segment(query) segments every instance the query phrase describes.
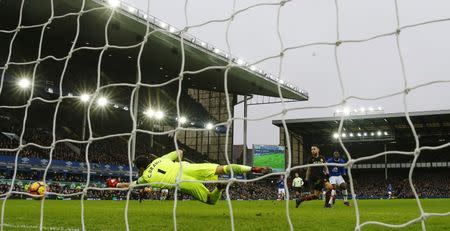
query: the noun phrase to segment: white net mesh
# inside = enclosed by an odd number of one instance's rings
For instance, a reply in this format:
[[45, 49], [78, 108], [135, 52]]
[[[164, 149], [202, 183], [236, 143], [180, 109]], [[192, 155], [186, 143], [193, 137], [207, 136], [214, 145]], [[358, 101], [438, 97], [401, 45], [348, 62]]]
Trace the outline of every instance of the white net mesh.
[[[15, 163], [11, 186], [7, 192], [1, 196], [6, 198], [2, 203], [1, 229], [8, 226], [4, 221], [7, 198], [14, 194], [22, 194], [33, 197], [34, 195], [14, 190], [20, 152], [27, 147], [34, 147], [49, 151], [49, 161], [42, 177], [45, 183], [57, 144], [67, 142], [86, 145], [85, 156], [87, 171], [86, 187], [80, 192], [71, 194], [47, 193], [66, 197], [81, 195], [81, 229], [86, 230], [84, 200], [89, 190], [126, 190], [120, 189], [90, 187], [91, 164], [89, 152], [92, 142], [117, 137], [128, 137], [128, 162], [131, 170], [132, 159], [135, 155], [136, 134], [166, 135], [174, 133], [173, 139], [178, 150], [177, 137], [178, 132], [188, 130], [207, 130], [186, 128], [180, 124], [173, 130], [161, 132], [139, 129], [135, 111], [138, 107], [138, 93], [140, 88], [158, 88], [178, 81], [178, 88], [176, 108], [178, 118], [180, 118], [180, 100], [184, 77], [189, 74], [195, 74], [214, 69], [224, 70], [224, 91], [226, 96], [228, 117], [227, 121], [214, 126], [225, 125], [227, 129], [225, 151], [226, 162], [230, 164], [228, 139], [232, 122], [238, 120], [258, 121], [281, 116], [286, 138], [288, 159], [286, 171], [279, 173], [274, 173], [248, 180], [237, 179], [232, 171], [230, 179], [221, 181], [227, 183], [226, 196], [230, 215], [231, 229], [235, 230], [233, 208], [230, 198], [230, 186], [235, 182], [248, 182], [257, 181], [270, 176], [284, 174], [287, 195], [286, 206], [286, 215], [290, 230], [293, 230], [289, 207], [289, 191], [287, 187], [287, 180], [291, 171], [319, 165], [315, 164], [295, 166], [291, 164], [292, 156], [289, 134], [285, 120], [286, 112], [316, 108], [332, 108], [345, 105], [348, 100], [353, 99], [372, 101], [402, 95], [405, 115], [415, 140], [415, 149], [411, 151], [388, 151], [360, 158], [352, 158], [340, 137], [339, 142], [348, 159], [346, 164], [335, 164], [331, 166], [344, 166], [348, 168], [351, 190], [356, 216], [355, 230], [359, 230], [364, 226], [372, 224], [395, 228], [405, 227], [417, 222], [421, 222], [422, 230], [426, 230], [426, 220], [433, 216], [449, 216], [450, 212], [444, 213], [431, 213], [425, 212], [412, 180], [412, 174], [422, 150], [437, 150], [450, 146], [450, 143], [432, 147], [421, 146], [414, 126], [409, 117], [407, 95], [412, 91], [427, 86], [450, 82], [446, 80], [435, 80], [413, 86], [408, 83], [407, 68], [404, 63], [405, 58], [401, 48], [401, 32], [414, 28], [420, 28], [424, 25], [450, 21], [450, 17], [401, 26], [397, 0], [392, 6], [395, 10], [396, 30], [376, 35], [369, 38], [356, 40], [342, 40], [340, 36], [340, 20], [339, 1], [335, 0], [334, 5], [336, 13], [336, 37], [334, 41], [309, 43], [290, 47], [285, 47], [280, 29], [280, 20], [281, 10], [289, 5], [289, 0], [272, 3], [260, 3], [241, 9], [236, 9], [236, 1], [233, 1], [233, 11], [227, 18], [214, 19], [194, 25], [189, 24], [188, 10], [189, 2], [185, 0], [185, 27], [180, 30], [157, 23], [163, 23], [149, 15], [150, 0], [147, 4], [147, 11], [138, 10], [119, 1], [110, 0], [97, 7], [87, 6], [88, 0], [83, 0], [79, 11], [56, 15], [54, 9], [54, 1], [51, 1], [51, 13], [43, 24], [24, 25], [22, 21], [26, 0], [21, 0], [20, 11], [15, 28], [9, 29], [0, 28], [0, 33], [11, 36], [6, 62], [0, 66], [1, 73], [0, 92], [4, 91], [5, 75], [12, 66], [32, 65], [32, 72], [29, 98], [24, 105], [0, 105], [0, 109], [24, 109], [19, 147], [15, 148], [0, 148], [1, 152], [15, 152]], [[287, 108], [282, 93], [282, 82], [278, 81], [278, 91], [283, 109], [278, 112], [258, 118], [237, 118], [233, 116], [227, 82], [229, 73], [232, 68], [249, 68], [269, 59], [279, 59], [278, 71], [280, 80], [283, 76], [283, 64], [284, 54], [289, 51], [316, 46], [334, 46], [334, 58], [343, 99], [339, 104], [305, 107]], [[226, 66], [211, 66], [197, 70], [185, 70], [185, 47], [187, 42], [208, 46], [202, 42], [194, 39], [187, 32], [193, 28], [202, 27], [214, 22], [227, 22], [226, 34], [227, 52], [232, 53], [229, 38], [229, 31], [236, 16], [262, 6], [274, 7], [278, 9], [277, 20], [277, 34], [280, 48], [278, 54], [262, 59], [252, 64], [244, 65], [229, 55], [224, 54], [228, 61]], [[420, 212], [420, 216], [402, 224], [391, 224], [374, 221], [360, 222], [360, 211], [353, 184], [352, 167], [355, 163], [391, 154], [407, 155], [414, 158], [410, 167], [408, 179]], [[402, 91], [370, 98], [363, 98], [346, 94], [339, 56], [340, 46], [349, 43], [363, 43], [383, 37], [395, 37], [396, 49], [401, 65], [401, 70], [404, 87]], [[57, 139], [55, 130], [57, 126], [58, 109], [65, 100], [78, 98], [81, 96], [63, 95], [63, 85], [66, 75], [66, 70], [73, 55], [82, 50], [99, 51], [96, 86], [86, 110], [88, 131], [87, 140]], [[142, 82], [141, 65], [142, 52], [150, 36], [157, 32], [171, 34], [177, 38], [181, 47], [181, 63], [177, 77], [161, 84], [148, 84]], [[95, 137], [94, 129], [91, 120], [91, 112], [94, 104], [104, 90], [117, 87], [132, 89], [129, 112], [132, 122], [132, 130], [124, 133]], [[102, 84], [101, 80], [103, 60], [108, 49], [138, 49], [136, 69], [136, 82], [130, 83]], [[25, 142], [24, 136], [30, 106], [37, 101], [56, 105], [53, 114], [52, 138], [51, 145], [45, 146], [35, 143]], [[53, 22], [68, 17], [76, 17], [76, 32], [69, 51], [63, 56], [59, 57], [42, 55], [45, 31]], [[116, 14], [131, 14], [146, 21], [145, 36], [135, 43], [127, 46], [114, 45], [109, 42], [110, 22]], [[63, 62], [64, 66], [58, 86], [59, 97], [54, 101], [34, 96], [36, 74], [40, 64], [46, 60], [54, 60]], [[105, 42], [104, 46], [81, 46], [77, 47], [82, 16], [95, 11], [108, 12], [108, 18], [104, 28]], [[40, 35], [36, 58], [22, 62], [12, 60], [15, 47], [15, 41], [21, 31], [30, 28], [40, 29]], [[181, 175], [177, 179], [173, 207], [173, 226], [177, 231], [177, 197]], [[127, 231], [129, 230], [128, 211], [131, 190], [128, 190], [124, 217]], [[45, 198], [41, 203], [39, 230], [44, 230], [44, 214]], [[342, 131], [344, 119], [342, 115], [338, 132]], [[129, 170], [129, 182], [133, 177], [133, 172]], [[156, 182], [153, 184], [166, 184], [163, 182]], [[199, 181], [205, 183], [216, 183], [207, 181]]]

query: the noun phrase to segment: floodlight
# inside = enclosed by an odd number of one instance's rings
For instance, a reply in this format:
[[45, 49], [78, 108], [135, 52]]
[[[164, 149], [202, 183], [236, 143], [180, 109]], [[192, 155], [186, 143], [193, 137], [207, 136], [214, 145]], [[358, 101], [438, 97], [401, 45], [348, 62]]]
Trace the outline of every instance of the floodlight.
[[129, 5], [128, 10], [130, 13], [134, 13], [138, 10], [136, 8], [130, 6]]
[[88, 102], [90, 98], [90, 95], [88, 94], [84, 94], [86, 93], [82, 94], [80, 97], [80, 100], [83, 102]]
[[367, 133], [365, 132], [364, 131], [363, 136], [367, 136]]
[[19, 79], [18, 83], [17, 83], [20, 88], [25, 89], [29, 88], [31, 84], [30, 80], [27, 78], [23, 78]]
[[210, 130], [215, 126], [211, 123], [207, 123], [205, 126], [206, 129]]
[[164, 29], [166, 29], [168, 26], [168, 24], [164, 22], [160, 21], [159, 24], [160, 27]]
[[342, 137], [345, 137], [343, 138], [347, 137], [347, 134], [346, 133], [342, 133]]
[[97, 105], [103, 107], [107, 105], [108, 104], [108, 100], [104, 97], [100, 97], [97, 101]]
[[158, 110], [159, 111], [156, 111], [154, 115], [155, 119], [160, 120], [164, 118], [164, 113], [162, 111]]
[[240, 65], [244, 65], [245, 63], [245, 61], [239, 58], [235, 60], [236, 64]]
[[155, 116], [155, 111], [150, 108], [148, 109], [145, 111], [144, 110], [144, 115], [145, 115], [149, 118], [153, 118], [151, 117]]
[[358, 132], [357, 135], [359, 137], [361, 137], [361, 133]]
[[337, 139], [339, 137], [338, 133], [334, 133], [333, 136], [333, 138]]
[[108, 0], [108, 4], [112, 7], [114, 8], [119, 6], [120, 4], [120, 0]]
[[373, 136], [376, 134], [373, 132], [371, 132], [370, 135]]
[[377, 136], [381, 136], [382, 134], [382, 132], [381, 131], [377, 131]]
[[187, 122], [187, 118], [183, 116], [181, 116], [178, 120], [180, 124], [183, 124]]
[[349, 134], [350, 137], [354, 137], [354, 134], [352, 133]]
[[350, 114], [350, 108], [346, 107], [343, 109], [343, 114], [346, 116]]
[[385, 131], [384, 134], [385, 135], [387, 136], [388, 134], [389, 133]]

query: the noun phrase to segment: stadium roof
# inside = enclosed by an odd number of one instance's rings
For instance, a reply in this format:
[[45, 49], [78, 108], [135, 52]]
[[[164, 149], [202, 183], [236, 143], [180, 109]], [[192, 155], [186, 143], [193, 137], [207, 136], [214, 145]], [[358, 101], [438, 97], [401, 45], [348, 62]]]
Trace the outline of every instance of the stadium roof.
[[[181, 53], [179, 37], [170, 26], [161, 25], [161, 21], [151, 17], [150, 32], [156, 29], [160, 30], [150, 35], [142, 53], [141, 64], [142, 82], [150, 84], [164, 83], [178, 76], [181, 64]], [[101, 49], [94, 49], [105, 45], [105, 30], [111, 10], [105, 2], [88, 0], [83, 14], [80, 21], [80, 29], [76, 47], [86, 47], [78, 50], [72, 56], [73, 65], [85, 70], [77, 74], [77, 81], [87, 78], [86, 75], [96, 76], [97, 64]], [[80, 10], [82, 1], [78, 0], [54, 1], [54, 16], [65, 16], [54, 18], [45, 31], [42, 44], [42, 57], [50, 55], [60, 58], [66, 57], [76, 35], [77, 23], [77, 14]], [[146, 18], [150, 17], [133, 8], [124, 8], [130, 6], [120, 5], [113, 16], [108, 27], [108, 39], [110, 45], [129, 46], [136, 44], [143, 40], [146, 30]], [[253, 67], [244, 65], [240, 67], [233, 67], [229, 73], [228, 80], [228, 89], [230, 93], [245, 95], [261, 95], [278, 97], [277, 80], [271, 75]], [[111, 47], [104, 52], [102, 60], [102, 78], [107, 79], [106, 83], [116, 83], [123, 82], [134, 83], [137, 75], [136, 69], [139, 46], [133, 48], [129, 47], [127, 49]], [[196, 71], [211, 66], [226, 66], [228, 55], [209, 45], [185, 33], [185, 70]], [[14, 62], [23, 62], [36, 60], [41, 31], [41, 27], [23, 27], [14, 42], [14, 53], [10, 59]], [[183, 88], [191, 88], [218, 91], [224, 91], [224, 69], [211, 69], [194, 74], [186, 74], [183, 83]], [[6, 46], [0, 46], [0, 51], [7, 51], [19, 18], [21, 1], [1, 1], [0, 20], [3, 25], [1, 30], [10, 30], [12, 33], [1, 33], [0, 42]], [[47, 22], [51, 15], [50, 1], [26, 1], [23, 7], [22, 27], [43, 24]], [[283, 83], [282, 88], [283, 97], [296, 100], [307, 100], [308, 95], [290, 84]], [[243, 60], [233, 59], [236, 64]], [[176, 81], [171, 85], [177, 85]]]
[[[346, 133], [346, 138], [341, 138], [345, 141], [361, 142], [362, 141], [389, 141], [393, 142], [401, 140], [407, 142], [414, 142], [411, 130], [408, 124], [404, 113], [393, 113], [389, 114], [378, 114], [359, 116], [349, 116], [345, 117], [342, 133]], [[410, 113], [411, 120], [420, 138], [421, 143], [442, 143], [450, 141], [450, 109], [443, 111], [436, 111], [414, 112]], [[287, 127], [292, 132], [302, 136], [307, 142], [322, 143], [326, 143], [337, 142], [333, 135], [337, 135], [340, 117], [328, 117], [326, 118], [296, 119], [290, 119], [286, 120]], [[274, 120], [273, 124], [282, 128], [281, 120]], [[348, 135], [352, 132], [352, 138]], [[362, 135], [366, 132], [367, 136]], [[359, 132], [361, 136], [357, 136]], [[381, 132], [378, 137], [378, 132]]]

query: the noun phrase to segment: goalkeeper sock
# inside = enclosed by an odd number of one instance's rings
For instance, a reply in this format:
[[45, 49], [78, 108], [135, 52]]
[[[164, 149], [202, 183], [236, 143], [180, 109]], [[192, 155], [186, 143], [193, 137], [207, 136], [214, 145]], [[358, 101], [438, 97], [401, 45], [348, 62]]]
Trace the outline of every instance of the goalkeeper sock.
[[344, 202], [348, 200], [348, 194], [347, 190], [342, 190], [343, 198]]
[[222, 194], [222, 190], [221, 190], [217, 188], [216, 188], [208, 195], [208, 199], [207, 203], [213, 205], [217, 203], [217, 202], [220, 198]]
[[230, 164], [232, 165], [224, 165], [224, 172], [225, 174], [229, 174], [231, 172], [230, 168], [230, 166], [235, 174], [239, 174], [246, 173], [251, 171], [251, 167], [249, 166], [234, 164]]

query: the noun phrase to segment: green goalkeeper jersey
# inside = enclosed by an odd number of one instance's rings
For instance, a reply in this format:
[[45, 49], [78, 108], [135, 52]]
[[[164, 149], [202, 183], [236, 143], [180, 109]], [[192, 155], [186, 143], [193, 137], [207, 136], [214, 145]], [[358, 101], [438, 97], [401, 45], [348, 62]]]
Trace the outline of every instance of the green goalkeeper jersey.
[[[170, 184], [176, 184], [176, 178], [179, 172], [180, 166], [180, 162], [173, 162], [178, 159], [177, 152], [173, 151], [161, 157], [156, 159], [149, 165], [147, 167], [143, 173], [138, 179], [137, 183], [140, 184], [150, 183], [157, 182], [162, 182]], [[173, 186], [166, 185], [162, 184], [155, 184], [151, 187], [166, 188], [173, 188]], [[183, 166], [186, 162], [182, 162]]]

